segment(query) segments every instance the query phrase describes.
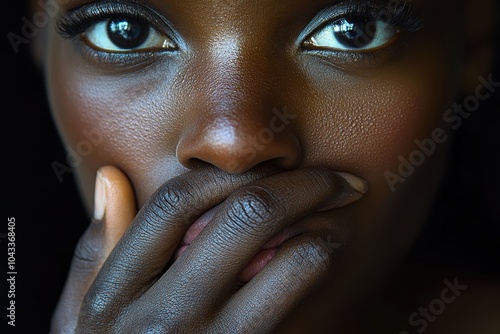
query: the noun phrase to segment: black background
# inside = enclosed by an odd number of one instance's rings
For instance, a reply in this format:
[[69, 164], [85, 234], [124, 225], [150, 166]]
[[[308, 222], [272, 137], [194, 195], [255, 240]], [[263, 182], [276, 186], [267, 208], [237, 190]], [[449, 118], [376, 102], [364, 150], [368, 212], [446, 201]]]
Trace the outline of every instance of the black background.
[[[16, 265], [18, 274], [16, 284], [16, 333], [48, 333], [49, 321], [64, 281], [74, 245], [85, 228], [88, 220], [80, 203], [72, 176], [67, 174], [61, 184], [50, 165], [55, 161], [65, 163], [65, 152], [58, 137], [47, 106], [42, 77], [32, 63], [29, 48], [25, 46], [15, 55], [6, 36], [8, 32], [19, 33], [23, 24], [21, 18], [28, 15], [23, 1], [7, 1], [4, 21], [7, 25], [2, 35], [2, 91], [3, 95], [1, 116], [3, 153], [1, 164], [2, 174], [0, 232], [6, 233], [8, 217], [16, 217]], [[480, 109], [459, 130], [458, 143], [438, 202], [423, 234], [409, 257], [408, 261], [445, 266], [474, 273], [500, 276], [500, 161], [499, 157], [500, 139], [500, 94], [496, 93], [493, 97], [483, 103]], [[5, 238], [2, 242], [2, 268], [6, 272], [6, 259]], [[499, 61], [495, 62], [494, 79], [500, 81]], [[0, 293], [6, 301], [7, 289], [1, 289]], [[1, 320], [7, 322], [3, 314]]]

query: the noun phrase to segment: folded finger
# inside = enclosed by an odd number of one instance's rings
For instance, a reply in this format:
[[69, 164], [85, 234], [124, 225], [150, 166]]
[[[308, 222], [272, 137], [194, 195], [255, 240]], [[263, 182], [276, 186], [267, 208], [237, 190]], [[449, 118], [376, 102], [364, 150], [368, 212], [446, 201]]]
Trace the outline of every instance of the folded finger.
[[236, 333], [268, 333], [304, 298], [310, 293], [312, 289], [326, 277], [331, 268], [331, 263], [335, 250], [330, 247], [328, 243], [317, 235], [312, 233], [299, 236], [289, 241], [281, 247], [277, 254], [257, 276], [237, 292], [224, 307], [221, 312], [220, 323]]
[[[249, 264], [250, 260], [264, 263], [274, 256], [273, 249], [261, 250], [270, 239], [280, 238], [279, 234], [285, 227], [305, 216], [322, 209], [339, 207], [353, 202], [361, 198], [366, 190], [365, 182], [346, 174], [339, 174], [323, 168], [309, 168], [288, 172], [261, 179], [241, 188], [229, 197], [220, 208], [210, 224], [206, 227], [171, 268], [156, 284], [159, 290], [168, 292], [161, 295], [165, 304], [172, 303], [171, 298], [179, 300], [178, 291], [182, 291], [182, 296], [198, 296], [203, 293], [203, 298], [185, 298], [184, 302], [188, 309], [196, 309], [200, 307], [212, 307], [215, 301], [221, 301], [221, 296], [228, 293], [228, 287], [234, 286], [238, 276]], [[189, 273], [189, 280], [179, 280], [172, 285], [172, 277], [183, 273]]]

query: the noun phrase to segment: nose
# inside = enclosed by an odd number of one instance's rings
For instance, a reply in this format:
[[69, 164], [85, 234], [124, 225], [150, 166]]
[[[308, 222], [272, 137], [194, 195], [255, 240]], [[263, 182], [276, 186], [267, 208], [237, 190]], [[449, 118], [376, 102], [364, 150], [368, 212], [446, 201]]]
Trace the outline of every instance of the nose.
[[272, 84], [278, 74], [273, 73], [269, 58], [256, 56], [255, 50], [245, 53], [234, 40], [222, 44], [219, 39], [218, 49], [208, 52], [210, 59], [205, 59], [198, 64], [196, 73], [191, 74], [191, 90], [195, 96], [196, 101], [189, 104], [188, 110], [183, 111], [184, 120], [176, 152], [178, 161], [188, 168], [192, 168], [201, 162], [210, 164], [230, 173], [242, 173], [260, 164], [266, 163], [285, 169], [291, 169], [298, 165], [301, 159], [301, 147], [295, 123], [298, 117], [278, 97], [279, 84]]
[[[252, 110], [251, 114], [255, 117], [251, 119], [241, 115], [234, 119], [230, 119], [225, 116], [218, 116], [216, 112], [211, 112], [209, 117], [200, 117], [192, 128], [185, 132], [180, 141], [177, 148], [177, 158], [184, 166], [191, 168], [201, 161], [215, 166], [230, 173], [239, 173], [244, 172], [261, 163], [268, 163], [284, 169], [291, 169], [299, 163], [301, 156], [301, 148], [297, 137], [292, 130], [287, 130], [287, 127], [292, 127], [290, 120], [294, 115], [290, 114], [287, 109], [281, 110], [274, 108], [267, 117], [258, 117], [258, 113], [265, 115], [264, 111]], [[239, 113], [244, 113], [242, 109], [238, 109]]]

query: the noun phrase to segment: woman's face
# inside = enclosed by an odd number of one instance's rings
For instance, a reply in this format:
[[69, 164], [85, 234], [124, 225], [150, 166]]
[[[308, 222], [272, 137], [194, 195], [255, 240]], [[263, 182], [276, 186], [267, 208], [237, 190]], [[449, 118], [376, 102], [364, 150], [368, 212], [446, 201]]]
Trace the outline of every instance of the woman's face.
[[[143, 205], [161, 184], [189, 170], [211, 164], [229, 173], [242, 173], [262, 164], [271, 164], [287, 170], [308, 166], [319, 166], [356, 175], [368, 181], [369, 189], [365, 197], [352, 205], [325, 213], [332, 222], [331, 232], [335, 239], [350, 240], [359, 258], [384, 253], [387, 259], [402, 256], [418, 230], [439, 177], [439, 162], [445, 144], [441, 144], [411, 176], [389, 183], [388, 172], [398, 175], [402, 157], [406, 160], [417, 147], [414, 141], [432, 138], [433, 129], [442, 127], [443, 112], [452, 105], [459, 87], [461, 40], [457, 9], [442, 2], [415, 0], [403, 5], [401, 1], [262, 0], [102, 1], [66, 0], [49, 31], [45, 67], [51, 108], [65, 143], [82, 157], [74, 169], [86, 205], [91, 210], [96, 170], [103, 165], [115, 165], [124, 171], [133, 185], [139, 206]], [[82, 147], [92, 139], [91, 150]]]

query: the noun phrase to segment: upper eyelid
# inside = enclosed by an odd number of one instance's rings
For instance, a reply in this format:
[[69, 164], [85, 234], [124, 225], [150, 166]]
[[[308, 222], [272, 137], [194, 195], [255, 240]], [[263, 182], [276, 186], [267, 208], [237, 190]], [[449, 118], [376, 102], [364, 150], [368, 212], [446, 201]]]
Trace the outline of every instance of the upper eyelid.
[[87, 3], [74, 7], [64, 10], [66, 16], [76, 15], [79, 11], [91, 8], [105, 8], [105, 6], [119, 8], [138, 8], [145, 11], [150, 11], [155, 13], [159, 17], [164, 17], [160, 12], [146, 4], [142, 1], [138, 0], [102, 0], [98, 1], [94, 1]]
[[[176, 45], [180, 46], [185, 44], [176, 32], [175, 28], [171, 22], [163, 15], [158, 11], [142, 2], [134, 0], [104, 0], [87, 4], [68, 10], [65, 14], [60, 16], [57, 21], [56, 26], [57, 31], [64, 37], [68, 38], [73, 37], [67, 31], [70, 26], [70, 22], [85, 22], [92, 18], [92, 24], [96, 23], [100, 20], [108, 19], [114, 15], [118, 15], [122, 14], [137, 18], [142, 19], [152, 26], [158, 32], [164, 34], [173, 41]], [[80, 29], [80, 34], [90, 27], [89, 25]]]
[[360, 6], [359, 4], [355, 5], [352, 3], [355, 1], [346, 1], [344, 2], [338, 3], [327, 7], [318, 12], [301, 33], [298, 38], [298, 42], [301, 44], [304, 40], [316, 30], [323, 25], [337, 18], [339, 18], [347, 14], [353, 10], [356, 6]]
[[[375, 15], [379, 13], [389, 12], [392, 16], [391, 19], [395, 18], [400, 14], [390, 11], [388, 7], [392, 0], [371, 0], [365, 1], [351, 0], [347, 0], [325, 8], [318, 13], [303, 30], [297, 39], [296, 46], [300, 48], [303, 42], [317, 30], [323, 26], [345, 16], [354, 14]], [[412, 28], [409, 28], [408, 31], [415, 31], [420, 29], [423, 25], [423, 18], [418, 17], [409, 6], [409, 4], [404, 0], [393, 0], [400, 6], [396, 8], [408, 10], [408, 12], [404, 15], [411, 15], [416, 21], [411, 23]]]

